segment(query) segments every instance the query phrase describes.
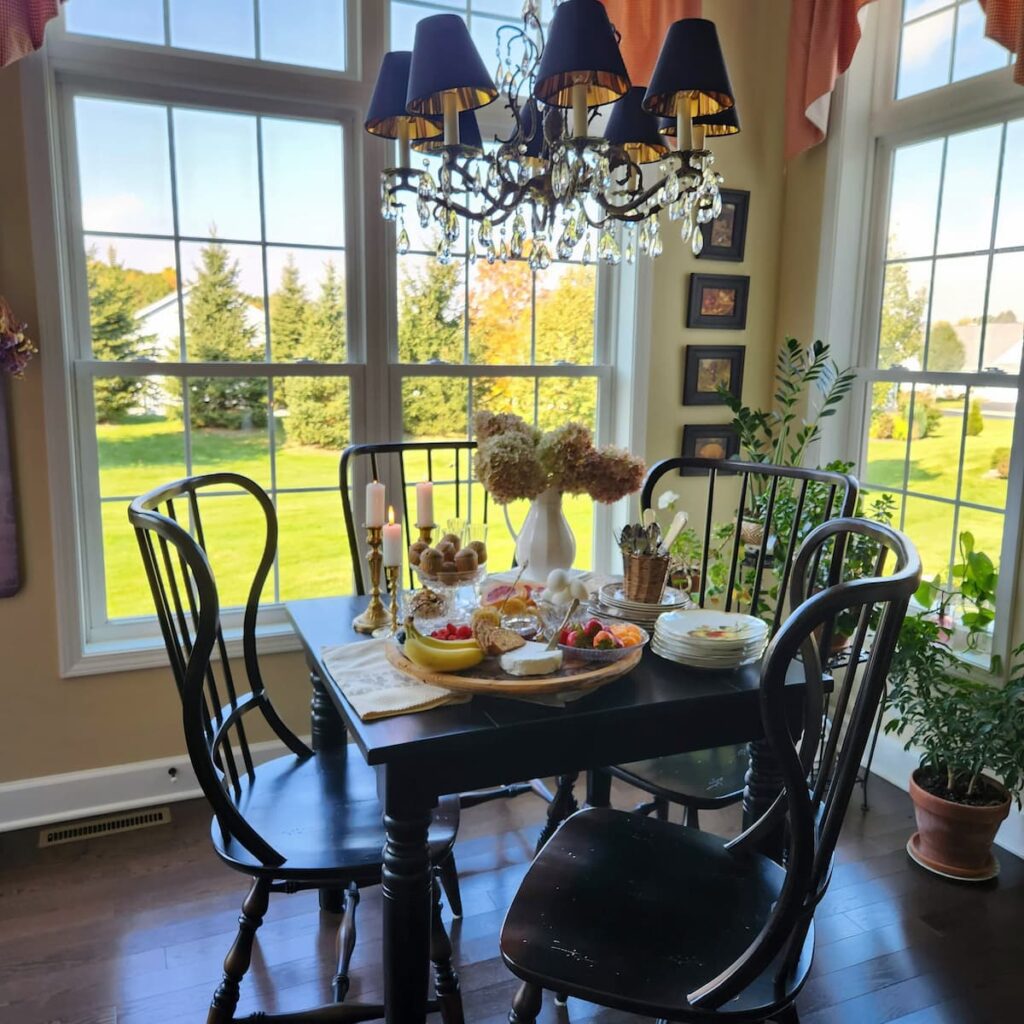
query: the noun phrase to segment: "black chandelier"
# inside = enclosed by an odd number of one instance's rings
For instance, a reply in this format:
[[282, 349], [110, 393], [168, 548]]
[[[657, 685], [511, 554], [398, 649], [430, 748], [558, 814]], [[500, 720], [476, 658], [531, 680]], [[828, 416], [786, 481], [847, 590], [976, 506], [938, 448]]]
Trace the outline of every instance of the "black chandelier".
[[[617, 35], [600, 0], [564, 0], [555, 9], [546, 41], [536, 0], [525, 0], [521, 26], [503, 25], [497, 31], [497, 72], [492, 80], [461, 18], [451, 13], [427, 17], [417, 24], [413, 50], [385, 54], [364, 126], [371, 134], [397, 140], [397, 164], [382, 173], [382, 216], [396, 222], [398, 252], [410, 249], [402, 197], [412, 198], [421, 228], [439, 228], [436, 256], [442, 264], [450, 261], [465, 220], [467, 258], [490, 262], [527, 258], [532, 269], [545, 269], [553, 258], [569, 259], [580, 246], [582, 261], [633, 262], [638, 251], [655, 258], [663, 249], [659, 214], [664, 210], [697, 255], [704, 241], [699, 227], [721, 213], [720, 183], [707, 140], [740, 131], [733, 94], [714, 23], [701, 18], [680, 19], [669, 27], [648, 87], [631, 84], [620, 52]], [[474, 111], [500, 97], [512, 116], [511, 134], [484, 149]], [[423, 170], [412, 167], [411, 149], [442, 157], [436, 181], [425, 160]], [[610, 103], [612, 109], [602, 136], [590, 135], [592, 112]]]

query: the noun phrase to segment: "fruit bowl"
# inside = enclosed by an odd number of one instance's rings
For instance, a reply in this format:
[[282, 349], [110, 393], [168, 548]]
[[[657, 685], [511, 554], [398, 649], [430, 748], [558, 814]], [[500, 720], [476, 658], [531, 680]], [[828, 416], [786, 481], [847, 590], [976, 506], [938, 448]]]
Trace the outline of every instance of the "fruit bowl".
[[[563, 652], [564, 657], [590, 662], [601, 663], [612, 663], [626, 657], [649, 642], [650, 634], [645, 630], [637, 626], [632, 626], [639, 638], [637, 642], [620, 647], [608, 648], [580, 647], [569, 644], [559, 643], [557, 648]], [[623, 624], [608, 623], [602, 622], [602, 627], [619, 627]]]

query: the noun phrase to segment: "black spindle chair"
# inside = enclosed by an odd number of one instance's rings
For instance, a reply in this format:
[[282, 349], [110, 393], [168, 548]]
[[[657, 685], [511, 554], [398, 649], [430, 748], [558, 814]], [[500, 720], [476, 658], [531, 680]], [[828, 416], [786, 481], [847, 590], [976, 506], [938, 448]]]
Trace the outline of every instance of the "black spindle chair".
[[[741, 611], [767, 618], [773, 635], [782, 621], [786, 586], [799, 542], [816, 526], [830, 519], [854, 514], [859, 488], [855, 478], [839, 472], [677, 456], [657, 463], [649, 472], [641, 492], [641, 508], [651, 508], [657, 488], [671, 472], [680, 473], [681, 505], [693, 514], [702, 508], [702, 517], [694, 517], [702, 538], [701, 562], [697, 568], [698, 586], [692, 597], [703, 608], [711, 596], [709, 565], [715, 540], [716, 511], [724, 504], [733, 527], [732, 536], [723, 540], [721, 553], [728, 568], [724, 581], [718, 581], [719, 600], [726, 611]], [[670, 804], [682, 804], [685, 824], [699, 828], [699, 811], [724, 808], [741, 800], [750, 756], [746, 744], [640, 761], [607, 769], [610, 774], [650, 794], [653, 799], [636, 810], [667, 819]], [[837, 564], [826, 572], [824, 579], [833, 579]], [[695, 492], [704, 487], [702, 499]]]
[[[263, 683], [257, 653], [256, 628], [259, 599], [276, 554], [278, 530], [275, 509], [268, 495], [251, 480], [230, 472], [183, 478], [132, 500], [127, 515], [134, 528], [181, 703], [186, 746], [196, 776], [214, 814], [210, 832], [215, 851], [226, 864], [254, 880], [242, 906], [238, 934], [224, 962], [224, 973], [209, 1010], [208, 1024], [224, 1024], [233, 1020], [242, 980], [250, 964], [255, 935], [267, 909], [270, 893], [329, 888], [346, 893], [338, 935], [339, 963], [333, 983], [334, 1003], [305, 1012], [256, 1014], [246, 1020], [297, 1024], [301, 1021], [354, 1022], [383, 1017], [382, 1005], [344, 1002], [349, 986], [349, 966], [356, 939], [356, 912], [360, 888], [380, 883], [385, 837], [374, 772], [363, 761], [353, 744], [333, 753], [314, 753], [279, 718]], [[215, 577], [209, 561], [201, 505], [209, 512], [208, 502], [236, 502], [249, 496], [261, 507], [265, 523], [262, 549], [244, 609], [242, 627], [243, 671], [237, 673], [228, 656]], [[440, 886], [435, 869], [431, 958], [434, 962], [438, 1005], [447, 1024], [463, 1024], [461, 1002], [448, 939], [440, 919]], [[447, 798], [439, 805], [428, 837], [434, 868], [451, 855], [459, 818], [457, 798]], [[258, 718], [291, 753], [257, 765], [250, 746], [251, 727]]]
[[[472, 457], [478, 443], [467, 441], [388, 442], [351, 445], [342, 452], [339, 467], [339, 482], [350, 556], [355, 574], [356, 594], [366, 594], [368, 581], [362, 555], [361, 531], [353, 505], [353, 490], [372, 480], [384, 481], [400, 489], [402, 518], [407, 547], [417, 538], [410, 509], [410, 495], [415, 510], [415, 484], [424, 479], [435, 483], [435, 505], [443, 488], [452, 488], [454, 516], [458, 518], [470, 513], [474, 522], [487, 526], [491, 502], [485, 489], [472, 476]], [[460, 807], [465, 808], [497, 799], [511, 798], [533, 792], [550, 804], [554, 796], [542, 781], [534, 780], [528, 783], [516, 783], [460, 795]], [[425, 462], [426, 476], [408, 474], [408, 458], [421, 455]], [[408, 568], [410, 586], [418, 583], [410, 564]], [[475, 483], [480, 492], [475, 505], [471, 498]], [[441, 534], [445, 533], [445, 525], [438, 525]]]
[[[778, 761], [784, 789], [767, 812], [732, 841], [677, 824], [610, 809], [586, 809], [569, 818], [532, 863], [510, 907], [499, 940], [504, 961], [522, 981], [508, 1019], [514, 1024], [535, 1022], [545, 989], [661, 1021], [798, 1022], [795, 1000], [809, 973], [814, 943], [814, 913], [830, 882], [835, 848], [908, 604], [921, 578], [920, 558], [908, 539], [887, 526], [861, 519], [835, 519], [816, 528], [802, 544], [791, 571], [792, 612], [771, 641], [761, 671], [761, 710], [766, 739]], [[822, 730], [824, 688], [820, 650], [823, 628], [844, 611], [856, 614], [852, 665], [865, 653], [861, 673], [845, 672], [840, 700], [846, 712], [846, 729]], [[874, 576], [819, 585], [816, 568], [820, 558], [857, 534], [878, 545]], [[798, 741], [791, 734], [791, 669], [803, 662], [803, 735]], [[785, 868], [758, 852], [759, 841], [784, 827], [786, 838]], [[895, 555], [895, 568], [886, 572], [888, 556]]]

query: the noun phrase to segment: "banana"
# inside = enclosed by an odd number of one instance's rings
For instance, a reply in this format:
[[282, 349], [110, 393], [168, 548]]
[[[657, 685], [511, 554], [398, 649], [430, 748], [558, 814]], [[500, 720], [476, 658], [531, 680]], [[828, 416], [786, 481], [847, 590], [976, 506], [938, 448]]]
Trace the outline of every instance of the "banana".
[[[432, 644], [426, 642], [435, 638], [425, 638], [407, 621], [406, 626], [406, 641], [404, 647], [404, 653], [413, 663], [433, 671], [455, 672], [474, 667], [483, 661], [484, 653], [477, 643], [466, 647], [466, 642], [456, 641], [436, 641]], [[443, 643], [444, 647], [435, 646]]]

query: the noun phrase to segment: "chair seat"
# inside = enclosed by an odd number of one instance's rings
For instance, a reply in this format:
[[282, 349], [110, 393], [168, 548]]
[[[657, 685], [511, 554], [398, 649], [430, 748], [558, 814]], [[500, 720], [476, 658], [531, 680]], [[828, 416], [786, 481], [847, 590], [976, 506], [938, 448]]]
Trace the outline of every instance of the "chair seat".
[[656, 796], [704, 809], [716, 809], [734, 803], [742, 796], [749, 762], [748, 747], [744, 744], [713, 748], [694, 752], [642, 760], [610, 768], [613, 775]]
[[[785, 870], [765, 856], [728, 851], [722, 838], [667, 822], [608, 809], [591, 809], [570, 817], [538, 855], [517, 892], [502, 928], [500, 944], [504, 962], [521, 979], [598, 1004], [646, 1016], [674, 1020], [707, 1020], [709, 1009], [688, 1008], [686, 996], [732, 964], [758, 934], [770, 914], [785, 879]], [[813, 947], [812, 926], [794, 973], [778, 991], [770, 970], [714, 1015], [756, 1021], [788, 1004], [807, 978]]]
[[[282, 865], [265, 866], [234, 838], [225, 838], [215, 818], [211, 825], [212, 839], [218, 854], [231, 866], [251, 874], [264, 873], [280, 879], [334, 877], [348, 873], [362, 885], [379, 878], [385, 839], [382, 807], [378, 799], [375, 771], [365, 763], [356, 746], [347, 743], [345, 749], [303, 759], [290, 755], [257, 765], [254, 783], [243, 778], [241, 796], [236, 802], [241, 814], [264, 839], [286, 859]], [[429, 835], [432, 862], [437, 863], [453, 846], [459, 822], [458, 796], [442, 798], [435, 812]]]

